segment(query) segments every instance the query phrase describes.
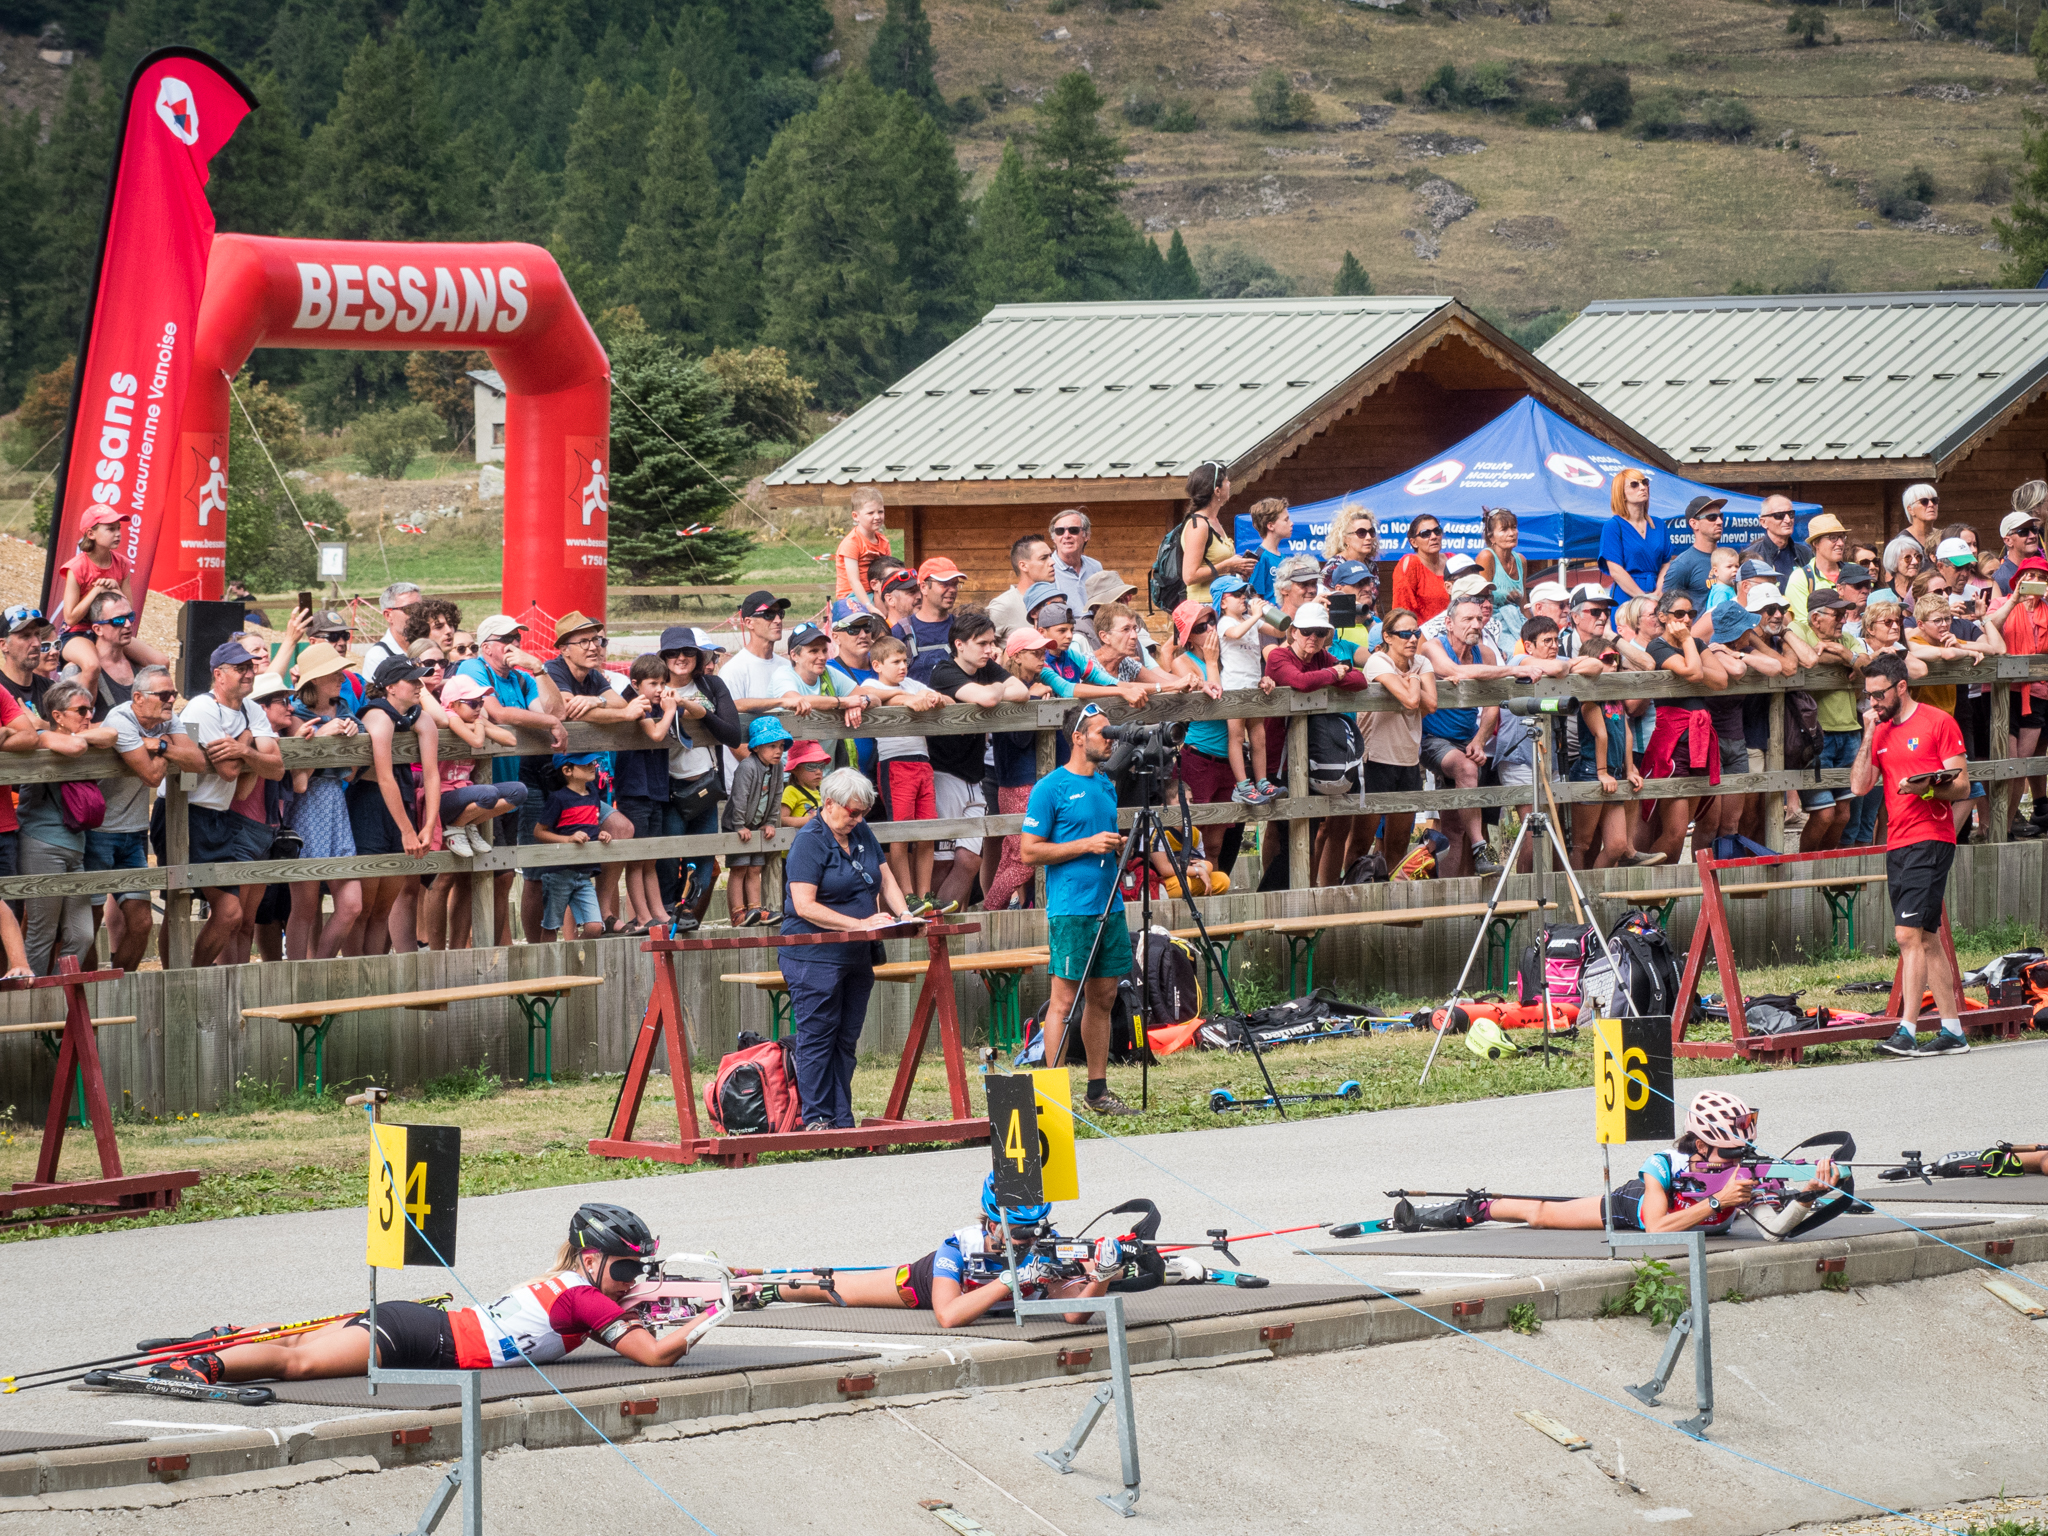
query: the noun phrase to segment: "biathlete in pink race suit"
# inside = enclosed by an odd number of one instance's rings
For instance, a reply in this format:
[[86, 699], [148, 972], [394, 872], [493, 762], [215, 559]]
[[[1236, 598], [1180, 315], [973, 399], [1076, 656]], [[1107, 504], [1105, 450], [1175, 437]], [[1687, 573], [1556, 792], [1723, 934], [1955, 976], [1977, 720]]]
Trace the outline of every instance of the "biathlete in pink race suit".
[[[1882, 783], [1887, 817], [1886, 874], [1899, 951], [1900, 1027], [1878, 1048], [1898, 1056], [1932, 1056], [1968, 1053], [1956, 977], [1936, 937], [1942, 926], [1945, 891], [1957, 844], [1952, 804], [1970, 798], [1971, 786], [1961, 731], [1952, 717], [1909, 695], [1904, 657], [1886, 653], [1870, 660], [1864, 670], [1865, 736], [1851, 771], [1851, 794], [1865, 794]], [[1924, 988], [1932, 991], [1941, 1027], [1924, 1047], [1916, 1037]], [[1912, 783], [1916, 777], [1951, 774], [1947, 783]]]
[[[592, 1337], [638, 1365], [670, 1366], [687, 1352], [689, 1329], [679, 1327], [657, 1337], [643, 1318], [619, 1305], [659, 1249], [659, 1242], [639, 1216], [619, 1206], [592, 1202], [579, 1208], [550, 1270], [487, 1306], [445, 1310], [413, 1301], [380, 1302], [376, 1311], [378, 1363], [384, 1369], [475, 1369], [530, 1363], [544, 1366], [565, 1357]], [[359, 1314], [301, 1335], [198, 1354], [151, 1369], [154, 1376], [197, 1382], [322, 1379], [366, 1375], [370, 1341], [367, 1315]]]

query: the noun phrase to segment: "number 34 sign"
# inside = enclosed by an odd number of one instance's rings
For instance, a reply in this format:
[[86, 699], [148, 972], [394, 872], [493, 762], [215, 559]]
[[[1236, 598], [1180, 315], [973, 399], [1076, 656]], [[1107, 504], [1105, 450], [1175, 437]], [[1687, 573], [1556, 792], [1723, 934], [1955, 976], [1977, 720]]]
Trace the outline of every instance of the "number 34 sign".
[[1675, 1139], [1674, 1088], [1669, 1017], [1620, 1018], [1594, 1021], [1596, 1118], [1596, 1143]]
[[375, 1124], [369, 1157], [366, 1262], [375, 1268], [452, 1264], [455, 1258], [461, 1134], [459, 1127]]

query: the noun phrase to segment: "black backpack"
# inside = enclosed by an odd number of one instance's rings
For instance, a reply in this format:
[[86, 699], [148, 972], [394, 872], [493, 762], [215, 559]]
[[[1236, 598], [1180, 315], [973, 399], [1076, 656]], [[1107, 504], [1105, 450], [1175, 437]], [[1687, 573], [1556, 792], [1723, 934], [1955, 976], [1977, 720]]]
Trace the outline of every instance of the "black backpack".
[[1615, 1013], [1637, 1017], [1668, 1016], [1674, 1011], [1682, 972], [1667, 935], [1645, 913], [1632, 913], [1614, 928], [1609, 940], [1616, 978], [1612, 1004]]
[[1206, 521], [1199, 512], [1175, 523], [1159, 542], [1149, 575], [1148, 592], [1152, 611], [1169, 613], [1188, 597], [1188, 593], [1183, 574], [1181, 539], [1189, 522]]
[[1155, 924], [1148, 934], [1137, 935], [1136, 958], [1143, 991], [1129, 999], [1144, 1028], [1185, 1022], [1203, 1012], [1197, 965], [1197, 951], [1190, 942], [1174, 938], [1166, 929]]
[[1823, 741], [1822, 730], [1819, 723], [1817, 700], [1811, 692], [1790, 691], [1785, 694], [1785, 716], [1784, 765], [1787, 770], [1801, 770], [1812, 766], [1818, 775], [1818, 761]]

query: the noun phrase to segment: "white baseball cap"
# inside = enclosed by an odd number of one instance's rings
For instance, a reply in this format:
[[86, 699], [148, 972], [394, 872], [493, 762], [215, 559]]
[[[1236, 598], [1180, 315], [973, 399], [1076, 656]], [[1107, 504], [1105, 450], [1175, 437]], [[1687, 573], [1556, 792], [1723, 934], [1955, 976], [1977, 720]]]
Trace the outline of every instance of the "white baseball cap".
[[502, 614], [496, 614], [486, 618], [479, 623], [475, 631], [476, 638], [480, 642], [496, 639], [510, 639], [521, 633], [524, 627], [512, 617]]
[[1570, 602], [1571, 594], [1563, 584], [1555, 581], [1545, 581], [1537, 584], [1529, 593], [1530, 602], [1550, 601], [1564, 604]]
[[2028, 524], [2043, 521], [2036, 513], [2016, 511], [2009, 514], [2000, 521], [2000, 537], [2009, 536]]
[[1573, 607], [1580, 607], [1590, 605], [1600, 605], [1613, 606], [1613, 600], [1609, 589], [1596, 584], [1580, 584], [1572, 590], [1570, 600]]
[[1770, 584], [1761, 584], [1751, 589], [1743, 601], [1747, 610], [1753, 613], [1760, 613], [1768, 606], [1787, 607], [1787, 599], [1777, 586]]
[[1455, 600], [1490, 593], [1492, 586], [1490, 579], [1481, 572], [1459, 576], [1453, 581], [1449, 589], [1449, 596]]
[[1940, 541], [1935, 555], [1938, 562], [1960, 565], [1974, 565], [1977, 557], [1966, 542], [1960, 538], [1947, 538]]
[[1334, 628], [1329, 610], [1323, 603], [1313, 601], [1304, 604], [1298, 609], [1293, 617], [1292, 627], [1297, 630], [1310, 629], [1330, 630]]

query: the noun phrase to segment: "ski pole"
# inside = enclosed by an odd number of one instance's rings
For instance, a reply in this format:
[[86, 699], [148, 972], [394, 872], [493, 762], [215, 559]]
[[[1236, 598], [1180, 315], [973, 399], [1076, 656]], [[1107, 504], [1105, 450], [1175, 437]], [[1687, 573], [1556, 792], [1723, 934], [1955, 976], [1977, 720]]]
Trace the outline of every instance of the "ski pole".
[[[216, 1333], [135, 1350], [96, 1361], [33, 1370], [0, 1377], [0, 1396], [53, 1382], [29, 1380], [29, 1378], [58, 1376], [68, 1372], [82, 1372], [102, 1366], [162, 1364], [195, 1354], [252, 1343], [265, 1342], [314, 1329], [356, 1315], [354, 1310], [293, 1323], [264, 1325], [223, 1333]], [[430, 1298], [428, 1304], [447, 1300], [451, 1297]]]

